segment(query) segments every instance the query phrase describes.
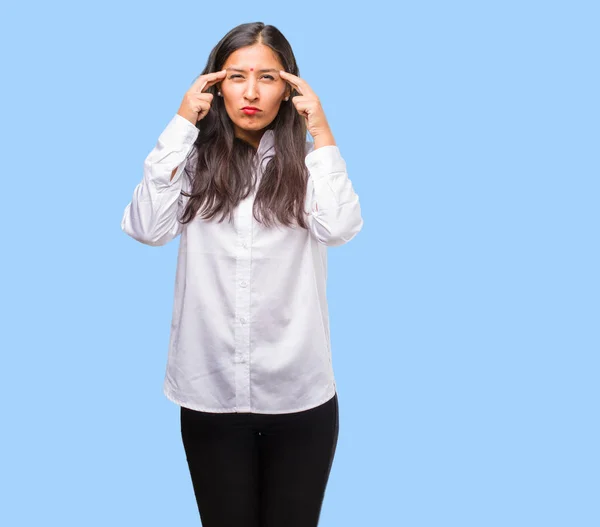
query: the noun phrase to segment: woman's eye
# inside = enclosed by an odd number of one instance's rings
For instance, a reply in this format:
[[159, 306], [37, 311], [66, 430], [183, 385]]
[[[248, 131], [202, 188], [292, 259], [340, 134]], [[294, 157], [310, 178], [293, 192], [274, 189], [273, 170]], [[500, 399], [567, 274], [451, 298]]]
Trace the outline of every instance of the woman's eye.
[[[242, 75], [238, 74], [234, 74], [230, 76], [229, 79], [240, 78], [242, 78]], [[269, 75], [263, 75], [263, 78], [267, 78], [271, 80], [275, 80], [273, 76]]]

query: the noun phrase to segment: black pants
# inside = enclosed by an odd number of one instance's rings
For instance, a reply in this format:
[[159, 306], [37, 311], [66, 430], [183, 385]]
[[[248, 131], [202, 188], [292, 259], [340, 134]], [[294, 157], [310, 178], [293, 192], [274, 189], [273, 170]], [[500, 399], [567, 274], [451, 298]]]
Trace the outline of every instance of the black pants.
[[181, 433], [194, 491], [203, 527], [317, 527], [325, 491], [337, 445], [339, 424], [337, 395], [319, 407], [300, 412], [284, 414], [231, 413], [215, 413], [201, 412], [181, 407]]

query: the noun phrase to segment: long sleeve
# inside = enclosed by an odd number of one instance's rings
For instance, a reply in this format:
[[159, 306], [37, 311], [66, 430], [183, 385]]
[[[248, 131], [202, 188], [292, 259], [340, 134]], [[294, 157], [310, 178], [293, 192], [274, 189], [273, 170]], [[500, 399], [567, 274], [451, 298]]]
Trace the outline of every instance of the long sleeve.
[[[131, 202], [126, 206], [120, 227], [124, 232], [141, 243], [153, 246], [164, 245], [179, 234], [183, 228], [177, 216], [187, 199], [180, 195], [181, 190], [188, 190], [183, 173], [194, 143], [199, 133], [199, 129], [182, 116], [176, 114], [161, 134], [156, 145], [146, 158], [144, 162], [142, 181], [135, 188]], [[177, 170], [171, 181], [171, 173], [177, 166]]]
[[338, 246], [348, 242], [362, 229], [363, 223], [359, 199], [348, 176], [345, 162], [341, 155], [338, 147], [334, 145], [320, 147], [311, 151], [306, 155], [305, 162], [310, 174], [307, 190], [307, 201], [310, 205], [310, 213], [308, 217], [309, 229], [319, 242], [328, 246]]

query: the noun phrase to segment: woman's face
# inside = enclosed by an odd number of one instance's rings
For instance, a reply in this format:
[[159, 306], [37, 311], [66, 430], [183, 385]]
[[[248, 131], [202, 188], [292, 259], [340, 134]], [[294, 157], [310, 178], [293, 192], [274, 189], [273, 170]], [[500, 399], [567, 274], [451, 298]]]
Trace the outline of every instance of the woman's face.
[[[251, 46], [238, 49], [229, 56], [223, 67], [227, 72], [226, 76], [220, 84], [220, 90], [222, 94], [226, 110], [233, 123], [236, 137], [242, 138], [257, 148], [265, 129], [276, 117], [283, 99], [290, 93], [289, 85], [279, 76], [279, 72], [283, 67], [273, 50], [264, 44], [256, 44]], [[243, 111], [244, 107], [255, 107], [259, 110], [253, 113]]]

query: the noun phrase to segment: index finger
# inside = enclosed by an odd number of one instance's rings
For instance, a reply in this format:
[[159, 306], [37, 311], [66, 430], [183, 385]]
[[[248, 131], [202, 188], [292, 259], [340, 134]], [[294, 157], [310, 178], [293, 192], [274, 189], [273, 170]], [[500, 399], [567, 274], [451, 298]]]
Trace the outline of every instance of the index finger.
[[221, 70], [221, 71], [209, 73], [204, 75], [200, 75], [193, 83], [191, 88], [196, 89], [200, 92], [202, 92], [207, 88], [215, 84], [221, 80], [225, 76], [226, 72], [225, 70]]
[[287, 72], [281, 69], [280, 73], [281, 77], [293, 87], [302, 95], [310, 94], [314, 95], [314, 93], [306, 81], [295, 75]]

